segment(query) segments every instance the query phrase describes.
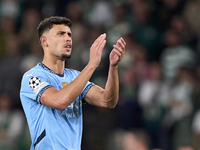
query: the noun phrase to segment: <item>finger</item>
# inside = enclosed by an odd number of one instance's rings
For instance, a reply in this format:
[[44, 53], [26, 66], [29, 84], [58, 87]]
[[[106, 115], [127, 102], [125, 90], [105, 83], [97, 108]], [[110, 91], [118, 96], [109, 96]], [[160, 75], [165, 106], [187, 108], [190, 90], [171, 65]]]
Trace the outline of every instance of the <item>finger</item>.
[[98, 42], [96, 47], [98, 50], [102, 50], [102, 47], [106, 46], [105, 45], [103, 46], [101, 45], [105, 42], [106, 36], [105, 32], [103, 35], [102, 33], [102, 35]]
[[124, 45], [123, 50], [123, 54], [124, 56], [126, 43], [123, 38], [120, 38], [121, 44], [123, 43], [123, 47]]
[[102, 33], [94, 42], [92, 45], [94, 47], [96, 47], [99, 42], [100, 38], [101, 39], [103, 35]]
[[114, 49], [115, 49], [121, 53], [122, 55], [124, 53], [123, 49], [122, 49], [118, 46], [117, 45], [113, 45]]
[[116, 42], [119, 42], [122, 47], [122, 44], [125, 49], [126, 43], [123, 38], [121, 38]]
[[123, 44], [126, 45], [126, 42], [125, 41], [122, 37], [120, 38]]
[[106, 40], [103, 40], [102, 44], [100, 45], [99, 50], [103, 50], [104, 47], [106, 43]]
[[116, 42], [120, 45], [118, 46], [121, 46], [124, 51], [125, 47], [125, 46], [123, 42], [121, 41], [123, 40], [119, 40]]
[[120, 57], [122, 55], [118, 50], [114, 49], [112, 50]]
[[117, 51], [118, 51], [118, 55], [120, 58], [119, 57], [120, 61], [123, 57], [125, 53], [125, 50], [123, 50], [117, 46], [115, 45], [113, 45], [113, 46], [116, 52]]
[[118, 56], [118, 61], [120, 61], [123, 57], [123, 56], [118, 50], [114, 49], [113, 48], [113, 52]]

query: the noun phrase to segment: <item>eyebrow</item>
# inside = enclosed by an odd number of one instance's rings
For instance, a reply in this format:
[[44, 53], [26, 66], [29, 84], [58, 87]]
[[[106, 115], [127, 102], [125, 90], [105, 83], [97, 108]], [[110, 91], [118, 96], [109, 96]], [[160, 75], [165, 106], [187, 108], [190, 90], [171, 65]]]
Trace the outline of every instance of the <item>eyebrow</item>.
[[58, 31], [57, 34], [63, 33], [62, 34], [66, 33], [66, 31], [65, 31]]
[[61, 31], [63, 30], [59, 31], [56, 33], [59, 34], [61, 33], [64, 34], [66, 33], [72, 35], [72, 32], [68, 31], [69, 32], [65, 31]]

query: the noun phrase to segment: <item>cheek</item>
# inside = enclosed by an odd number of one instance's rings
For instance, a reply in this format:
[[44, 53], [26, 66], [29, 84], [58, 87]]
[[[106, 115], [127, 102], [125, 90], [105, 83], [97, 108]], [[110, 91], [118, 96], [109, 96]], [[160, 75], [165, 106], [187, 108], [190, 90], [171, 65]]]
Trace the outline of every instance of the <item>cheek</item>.
[[49, 39], [48, 42], [48, 46], [51, 48], [55, 48], [59, 45], [59, 41], [55, 39]]

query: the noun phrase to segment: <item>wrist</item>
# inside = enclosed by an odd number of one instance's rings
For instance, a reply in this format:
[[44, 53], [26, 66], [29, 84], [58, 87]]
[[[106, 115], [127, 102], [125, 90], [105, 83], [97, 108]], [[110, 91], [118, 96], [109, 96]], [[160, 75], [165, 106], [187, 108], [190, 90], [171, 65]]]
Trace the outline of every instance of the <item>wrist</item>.
[[113, 65], [111, 64], [110, 63], [110, 68], [117, 69], [118, 69], [118, 64]]
[[94, 64], [94, 63], [89, 62], [86, 67], [92, 70], [97, 70], [95, 69], [99, 66], [95, 65]]

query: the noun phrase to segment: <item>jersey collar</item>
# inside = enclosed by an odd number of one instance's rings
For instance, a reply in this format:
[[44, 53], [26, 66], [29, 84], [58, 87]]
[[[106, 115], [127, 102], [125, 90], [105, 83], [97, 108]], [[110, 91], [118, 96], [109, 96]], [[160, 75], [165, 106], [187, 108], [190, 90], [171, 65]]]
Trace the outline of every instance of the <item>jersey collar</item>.
[[39, 62], [37, 65], [41, 67], [45, 70], [53, 74], [57, 75], [61, 77], [64, 77], [64, 73], [62, 74], [57, 74], [52, 70], [43, 64], [44, 63]]

